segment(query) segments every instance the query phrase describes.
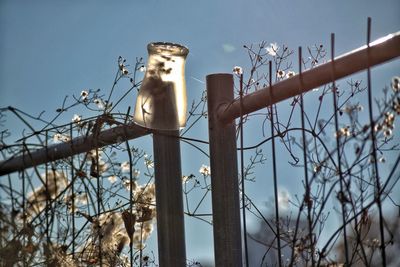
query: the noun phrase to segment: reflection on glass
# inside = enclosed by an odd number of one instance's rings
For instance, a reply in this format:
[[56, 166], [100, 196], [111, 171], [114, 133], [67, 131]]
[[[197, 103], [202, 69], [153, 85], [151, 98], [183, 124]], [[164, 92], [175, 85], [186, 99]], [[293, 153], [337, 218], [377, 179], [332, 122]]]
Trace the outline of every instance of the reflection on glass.
[[159, 43], [151, 43], [147, 46], [149, 55], [145, 76], [142, 82], [137, 99], [136, 104], [134, 118], [135, 123], [146, 128], [162, 130], [178, 130], [185, 126], [186, 120], [187, 103], [186, 98], [186, 86], [184, 73], [185, 61], [187, 55], [189, 51], [186, 47], [178, 44], [157, 42]]

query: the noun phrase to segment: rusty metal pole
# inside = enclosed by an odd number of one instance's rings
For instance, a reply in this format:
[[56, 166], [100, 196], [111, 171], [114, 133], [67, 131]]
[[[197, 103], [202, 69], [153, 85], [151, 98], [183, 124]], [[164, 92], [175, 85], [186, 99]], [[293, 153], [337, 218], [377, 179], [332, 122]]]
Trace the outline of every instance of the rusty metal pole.
[[220, 107], [227, 105], [234, 100], [233, 83], [233, 75], [229, 74], [212, 74], [207, 76], [207, 87], [209, 130], [210, 154], [211, 175], [212, 197], [213, 222], [214, 240], [215, 266], [242, 266], [242, 256], [241, 235], [239, 195], [237, 154], [235, 125], [233, 120], [222, 125], [217, 116]]
[[156, 131], [153, 136], [153, 144], [155, 171], [156, 201], [157, 215], [158, 252], [159, 258], [159, 266], [164, 267], [173, 267], [186, 266], [186, 258], [183, 205], [182, 186], [181, 161], [180, 152], [179, 131]]
[[150, 131], [134, 124], [127, 125], [122, 125], [102, 131], [98, 135], [93, 133], [87, 136], [83, 136], [77, 137], [67, 142], [47, 146], [38, 150], [34, 150], [19, 156], [12, 157], [3, 161], [0, 161], [0, 176], [8, 174], [17, 171], [21, 171], [28, 168], [49, 162], [66, 158], [81, 153], [88, 152], [90, 150], [136, 138], [149, 134]]
[[[238, 99], [225, 108], [220, 108], [219, 120], [224, 121], [229, 121], [239, 117], [242, 109], [242, 116], [248, 114], [295, 96], [300, 93], [298, 88], [302, 88], [302, 94], [312, 89], [323, 85], [332, 82], [332, 77], [333, 61], [328, 62], [303, 72], [300, 79], [300, 75], [296, 75], [288, 79], [283, 80], [273, 85], [274, 91], [273, 97], [269, 86], [251, 93], [243, 97], [242, 102], [242, 108]], [[336, 80], [340, 79], [352, 74], [393, 59], [400, 56], [400, 31], [372, 42], [369, 47], [365, 46], [361, 47], [350, 52], [335, 58], [334, 76]]]

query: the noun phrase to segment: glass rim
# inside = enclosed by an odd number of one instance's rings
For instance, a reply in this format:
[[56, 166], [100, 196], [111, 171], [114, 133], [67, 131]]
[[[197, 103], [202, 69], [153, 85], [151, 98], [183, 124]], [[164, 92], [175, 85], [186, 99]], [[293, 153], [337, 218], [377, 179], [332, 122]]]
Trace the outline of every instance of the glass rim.
[[169, 42], [150, 42], [147, 47], [149, 53], [154, 52], [158, 53], [165, 52], [166, 52], [172, 55], [181, 56], [185, 56], [189, 53], [189, 49], [185, 46], [180, 44]]

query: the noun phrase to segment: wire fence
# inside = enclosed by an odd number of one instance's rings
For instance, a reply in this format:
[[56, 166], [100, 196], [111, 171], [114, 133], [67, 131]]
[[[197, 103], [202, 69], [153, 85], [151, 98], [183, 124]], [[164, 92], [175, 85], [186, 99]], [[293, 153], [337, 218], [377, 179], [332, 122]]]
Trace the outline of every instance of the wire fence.
[[[262, 169], [268, 171], [263, 176], [272, 181], [273, 191], [272, 204], [269, 209], [269, 218], [258, 209], [244, 189], [245, 171], [243, 151], [243, 128], [240, 124], [240, 149], [242, 202], [247, 209], [247, 213], [263, 221], [256, 233], [246, 233], [244, 245], [246, 266], [394, 266], [399, 263], [396, 258], [399, 218], [391, 214], [399, 208], [397, 197], [399, 176], [398, 167], [399, 158], [398, 149], [398, 139], [393, 136], [394, 123], [398, 105], [398, 77], [391, 81], [391, 93], [386, 86], [382, 91], [381, 98], [373, 98], [380, 93], [373, 94], [370, 67], [366, 68], [366, 85], [362, 85], [361, 81], [349, 81], [346, 88], [335, 80], [335, 39], [332, 33], [330, 46], [331, 78], [332, 82], [305, 97], [302, 70], [308, 61], [303, 58], [301, 46], [298, 52], [298, 94], [291, 101], [269, 106], [266, 113], [262, 115], [271, 128], [271, 136], [251, 149], [262, 148], [268, 140], [272, 144], [265, 154], [270, 156], [272, 163]], [[282, 66], [283, 60], [293, 52], [285, 48], [274, 62], [262, 59], [266, 56], [261, 53], [264, 44], [256, 48], [252, 47], [248, 48], [252, 63], [248, 82], [243, 82], [243, 73], [237, 73], [240, 84], [238, 104], [240, 112], [240, 122], [255, 119], [243, 113], [242, 90], [250, 91], [265, 79], [269, 98], [273, 100], [276, 89], [271, 80], [281, 81], [286, 72], [291, 71], [291, 66]], [[310, 64], [317, 64], [328, 52], [322, 45], [316, 48], [314, 57], [308, 48]], [[370, 45], [371, 21], [368, 20], [367, 47]], [[333, 215], [342, 218], [333, 225], [330, 221]], [[277, 165], [277, 161], [286, 157], [281, 154], [287, 155], [288, 161]], [[285, 105], [292, 105], [290, 113], [285, 115]], [[304, 168], [303, 176], [295, 168]], [[365, 104], [368, 116], [362, 115]], [[248, 103], [258, 101], [249, 97]], [[305, 102], [313, 103], [307, 109]], [[290, 174], [290, 183], [284, 178]], [[280, 142], [277, 154], [276, 141]], [[249, 246], [246, 237], [253, 241]], [[261, 79], [259, 73], [267, 73]], [[267, 72], [259, 71], [266, 67]]]
[[[395, 118], [400, 114], [400, 80], [396, 77], [383, 89], [373, 87], [370, 66], [381, 63], [371, 52], [371, 23], [369, 19], [365, 52], [367, 56], [365, 66], [366, 80], [337, 81], [343, 71], [338, 69], [340, 58], [335, 58], [335, 38], [332, 34], [329, 50], [320, 45], [307, 49], [307, 57], [299, 47], [296, 73], [291, 61], [294, 50], [265, 43], [245, 47], [251, 61], [248, 73], [238, 67], [233, 70], [237, 86], [234, 91], [236, 98], [219, 111], [222, 126], [227, 120], [232, 124], [235, 143], [233, 148], [241, 166], [236, 169], [237, 195], [227, 200], [237, 203], [228, 208], [213, 200], [213, 215], [206, 203], [212, 194], [230, 195], [232, 191], [223, 192], [213, 189], [211, 175], [218, 175], [220, 163], [200, 167], [200, 174], [190, 173], [178, 177], [181, 183], [185, 215], [214, 225], [215, 259], [227, 259], [240, 253], [240, 259], [236, 266], [389, 266], [400, 264], [397, 257], [400, 220], [393, 210], [399, 209], [399, 140], [394, 129]], [[143, 68], [143, 60], [137, 59], [130, 74], [125, 59], [119, 58], [116, 76], [109, 95], [102, 95], [99, 90], [86, 89], [69, 105], [65, 101], [53, 120], [48, 121], [11, 107], [1, 110], [1, 117], [7, 112], [18, 117], [31, 131], [14, 144], [5, 145], [10, 131], [2, 130], [1, 153], [5, 160], [1, 162], [0, 205], [0, 259], [3, 266], [147, 266], [158, 265], [158, 257], [146, 244], [153, 234], [157, 216], [154, 157], [128, 140], [152, 134], [149, 130], [131, 124], [130, 109], [125, 113], [116, 113], [114, 108], [139, 87], [137, 75]], [[187, 128], [175, 137], [208, 157], [207, 147], [210, 142], [187, 136], [200, 122], [218, 114], [208, 114], [206, 105], [212, 95], [203, 93], [201, 99], [192, 103], [189, 113]], [[94, 116], [85, 119], [75, 114], [72, 122], [59, 126], [54, 122], [57, 118], [79, 104]], [[224, 250], [224, 240], [217, 240], [220, 232], [236, 236], [228, 248], [244, 248], [235, 252]], [[130, 85], [123, 95], [111, 103], [114, 87], [122, 81]], [[217, 221], [215, 211], [219, 209], [236, 220], [228, 225]], [[314, 79], [320, 83], [318, 91], [305, 92], [313, 88]], [[29, 120], [44, 125], [38, 130], [34, 129]], [[255, 100], [265, 102], [255, 113]], [[322, 82], [318, 74], [329, 76], [329, 83]], [[201, 266], [198, 261], [186, 261], [188, 266]], [[290, 85], [290, 90], [282, 92], [282, 84]], [[258, 223], [258, 227], [251, 227], [249, 221]], [[394, 54], [399, 54], [399, 48], [394, 46]], [[264, 206], [259, 199], [269, 202]], [[261, 136], [256, 145], [250, 145]], [[260, 196], [261, 185], [265, 194]]]

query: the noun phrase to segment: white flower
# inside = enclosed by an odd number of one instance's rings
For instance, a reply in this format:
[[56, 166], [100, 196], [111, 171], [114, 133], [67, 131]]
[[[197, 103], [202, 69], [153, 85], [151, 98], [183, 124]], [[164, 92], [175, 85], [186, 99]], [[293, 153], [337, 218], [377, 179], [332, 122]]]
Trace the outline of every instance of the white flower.
[[385, 128], [385, 130], [383, 132], [384, 137], [390, 137], [392, 134], [392, 130], [389, 128]]
[[72, 119], [72, 122], [77, 123], [79, 123], [82, 119], [82, 117], [76, 114], [75, 114]]
[[189, 179], [189, 176], [183, 175], [182, 178], [182, 183], [186, 183]]
[[374, 129], [375, 132], [381, 131], [383, 128], [384, 127], [380, 124], [375, 124]]
[[97, 99], [94, 100], [94, 104], [96, 104], [99, 109], [104, 109], [105, 107], [105, 105], [102, 99], [97, 98]]
[[111, 183], [115, 183], [117, 180], [117, 176], [113, 175], [108, 177], [108, 181]]
[[319, 173], [322, 167], [322, 165], [318, 164], [314, 164], [314, 168], [313, 169], [314, 173]]
[[145, 72], [146, 70], [146, 68], [143, 64], [140, 68], [139, 66], [139, 71], [141, 72]]
[[[123, 76], [124, 75], [128, 75], [129, 72], [123, 63], [119, 63], [119, 68]], [[122, 61], [125, 62], [125, 61], [126, 60]]]
[[62, 135], [58, 133], [53, 136], [53, 141], [56, 142], [56, 143], [61, 141], [61, 139]]
[[287, 78], [290, 78], [294, 76], [295, 74], [295, 72], [293, 71], [288, 71], [286, 75]]
[[82, 91], [81, 92], [81, 96], [83, 100], [86, 100], [88, 96], [89, 92], [88, 94], [88, 91], [84, 90]]
[[199, 170], [200, 174], [204, 175], [205, 176], [209, 176], [211, 173], [210, 167], [206, 165], [203, 164]]
[[278, 78], [284, 78], [285, 76], [285, 71], [281, 70], [278, 70], [277, 72]]
[[140, 170], [136, 169], [134, 169], [133, 172], [133, 176], [134, 178], [138, 178], [140, 174]]
[[242, 68], [240, 66], [236, 66], [233, 68], [233, 72], [238, 75], [241, 75], [243, 72]]
[[395, 119], [395, 117], [393, 113], [387, 112], [385, 114], [385, 118], [384, 123], [389, 126], [392, 125], [393, 125], [393, 123]]
[[341, 133], [342, 136], [349, 137], [351, 133], [350, 132], [349, 126], [345, 126], [347, 127], [344, 127], [340, 129]]
[[337, 138], [338, 137], [349, 137], [351, 135], [350, 128], [351, 127], [347, 126], [345, 127], [344, 127], [340, 129], [339, 130], [339, 131], [335, 133], [335, 137]]
[[121, 171], [124, 172], [129, 172], [130, 170], [130, 165], [128, 161], [124, 161], [126, 162], [121, 163]]
[[145, 157], [144, 160], [144, 164], [145, 164], [147, 168], [154, 168], [154, 162], [149, 158]]
[[265, 48], [268, 54], [270, 54], [272, 56], [276, 56], [277, 52], [278, 52], [279, 48], [277, 44], [278, 43], [270, 43], [270, 45], [269, 46]]
[[57, 133], [53, 136], [53, 140], [55, 143], [62, 142], [66, 142], [70, 141], [70, 137], [69, 137], [65, 135], [59, 134], [61, 133]]

